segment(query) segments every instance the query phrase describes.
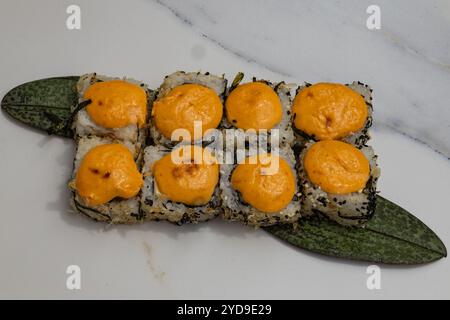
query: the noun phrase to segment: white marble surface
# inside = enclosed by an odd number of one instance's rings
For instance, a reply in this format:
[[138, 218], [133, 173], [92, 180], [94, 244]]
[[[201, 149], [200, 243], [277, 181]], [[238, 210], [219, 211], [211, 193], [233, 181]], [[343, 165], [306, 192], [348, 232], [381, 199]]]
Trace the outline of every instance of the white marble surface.
[[[342, 1], [208, 1], [196, 0], [192, 1], [158, 0], [157, 2], [173, 12], [180, 21], [214, 43], [241, 58], [289, 79], [314, 82], [321, 81], [345, 82], [359, 80], [370, 84], [374, 89], [377, 100], [376, 121], [409, 135], [450, 157], [450, 75], [450, 2], [446, 0], [434, 1], [385, 1], [350, 0]], [[366, 26], [366, 7], [376, 3], [381, 9], [381, 30], [371, 31]]]
[[[450, 222], [447, 199], [450, 188], [450, 100], [447, 92], [450, 85], [450, 5], [448, 1], [268, 1], [178, 1], [174, 0], [96, 1], [78, 0], [82, 15], [82, 29], [69, 31], [65, 28], [66, 7], [76, 1], [8, 1], [0, 2], [1, 59], [0, 96], [19, 83], [50, 76], [80, 74], [92, 71], [114, 75], [126, 75], [143, 80], [156, 88], [164, 75], [178, 69], [211, 71], [231, 77], [238, 71], [264, 78], [300, 82], [362, 80], [374, 87], [376, 118], [372, 143], [380, 157], [382, 172], [380, 187], [383, 195], [408, 209], [436, 231], [448, 247], [450, 242]], [[73, 156], [72, 141], [48, 137], [20, 126], [1, 114], [0, 128], [0, 297], [9, 298], [368, 298], [450, 298], [449, 258], [423, 267], [382, 267], [382, 290], [369, 291], [366, 287], [366, 263], [355, 263], [327, 258], [295, 249], [262, 232], [217, 220], [206, 224], [179, 228], [168, 224], [149, 223], [142, 226], [120, 226], [107, 229], [82, 217], [68, 214], [68, 193], [65, 187]], [[65, 286], [65, 267], [77, 263], [82, 269], [82, 291], [68, 291]], [[370, 3], [381, 6], [382, 29], [370, 32], [365, 26], [366, 8]]]

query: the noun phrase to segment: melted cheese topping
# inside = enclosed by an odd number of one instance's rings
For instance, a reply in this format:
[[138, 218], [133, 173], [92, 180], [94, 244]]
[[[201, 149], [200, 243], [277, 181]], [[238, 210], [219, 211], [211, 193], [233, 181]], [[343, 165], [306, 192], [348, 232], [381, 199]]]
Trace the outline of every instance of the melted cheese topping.
[[88, 87], [83, 96], [86, 100], [90, 99], [91, 103], [86, 108], [89, 115], [95, 123], [105, 128], [122, 128], [130, 125], [135, 124], [141, 127], [145, 125], [147, 116], [147, 96], [145, 90], [137, 85], [120, 80], [113, 80], [111, 81], [97, 82]]
[[354, 132], [356, 132], [364, 127], [368, 114], [368, 110], [364, 99], [357, 93], [351, 89], [341, 84], [319, 83], [303, 89], [299, 93], [294, 100], [292, 110], [295, 117], [294, 123], [296, 128], [299, 129], [318, 140], [325, 140], [340, 139], [345, 137]]
[[[188, 205], [197, 206], [207, 204], [210, 200], [213, 194], [219, 179], [219, 167], [217, 159], [206, 149], [196, 146], [186, 146], [175, 150], [154, 163], [152, 170], [159, 191], [169, 199], [175, 202], [180, 202]], [[178, 162], [175, 154], [182, 162]]]
[[[184, 84], [173, 89], [164, 97], [156, 101], [153, 106], [152, 113], [157, 128], [166, 138], [170, 139], [173, 132], [177, 129], [183, 128], [189, 131], [191, 139], [199, 139], [204, 134], [206, 130], [216, 128], [219, 124], [221, 120], [223, 112], [223, 108], [221, 100], [214, 90], [207, 87], [195, 84]], [[194, 133], [194, 121], [201, 121], [202, 134], [199, 132]]]
[[143, 183], [143, 179], [136, 165], [131, 152], [124, 146], [120, 144], [106, 144], [95, 147], [88, 152], [82, 160], [76, 175], [75, 187], [78, 193], [88, 205], [98, 205], [106, 203], [117, 197], [126, 198], [131, 198], [137, 195]]
[[313, 144], [307, 152], [304, 158], [304, 164], [306, 172], [310, 180], [316, 185], [321, 187], [321, 189], [329, 193], [340, 194], [345, 194], [360, 191], [365, 187], [370, 175], [370, 166], [369, 162], [365, 156], [360, 150], [349, 144], [339, 141], [321, 141]]
[[[234, 170], [231, 177], [231, 182], [234, 189], [240, 192], [243, 200], [258, 210], [267, 213], [273, 213], [278, 212], [285, 208], [291, 201], [296, 191], [296, 180], [291, 168], [285, 160], [279, 157], [266, 154], [265, 155], [253, 156], [246, 158], [245, 162], [237, 166]], [[269, 174], [263, 174], [263, 170], [271, 166], [270, 161], [278, 161], [278, 170]]]
[[238, 128], [246, 130], [251, 129], [259, 130], [260, 129], [270, 129], [277, 125], [282, 120], [282, 106], [279, 98], [275, 91], [269, 86], [260, 82], [253, 82], [240, 85], [232, 91], [226, 101], [226, 112], [228, 121]]

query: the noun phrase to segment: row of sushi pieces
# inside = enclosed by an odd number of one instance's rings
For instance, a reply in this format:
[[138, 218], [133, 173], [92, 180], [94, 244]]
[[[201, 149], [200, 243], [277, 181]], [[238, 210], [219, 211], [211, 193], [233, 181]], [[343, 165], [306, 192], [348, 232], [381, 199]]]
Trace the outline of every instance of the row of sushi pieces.
[[[369, 137], [368, 130], [372, 122], [372, 89], [358, 81], [347, 85], [331, 83], [305, 84], [300, 86], [254, 79], [243, 84], [243, 74], [238, 74], [230, 86], [224, 77], [207, 73], [178, 71], [166, 77], [158, 90], [152, 91], [143, 83], [127, 78], [122, 79], [90, 74], [81, 76], [78, 82], [79, 104], [74, 106], [72, 126], [77, 146], [72, 176], [69, 186], [73, 195], [71, 202], [74, 210], [96, 220], [114, 223], [137, 223], [149, 220], [165, 220], [178, 224], [203, 222], [218, 216], [253, 226], [267, 226], [282, 223], [296, 224], [300, 218], [320, 214], [344, 225], [362, 225], [373, 215], [376, 203], [376, 184], [379, 174], [374, 152], [367, 144]], [[251, 134], [269, 145], [265, 151], [253, 152]], [[237, 136], [244, 132], [249, 133], [245, 144], [235, 144]], [[209, 132], [224, 133], [224, 146], [217, 144], [217, 137]], [[177, 129], [182, 129], [189, 135], [173, 139]], [[269, 138], [277, 133], [279, 144], [275, 147]], [[276, 170], [268, 173], [273, 163], [277, 163]], [[235, 129], [232, 136], [225, 134], [229, 129]], [[234, 161], [222, 161], [228, 157]]]

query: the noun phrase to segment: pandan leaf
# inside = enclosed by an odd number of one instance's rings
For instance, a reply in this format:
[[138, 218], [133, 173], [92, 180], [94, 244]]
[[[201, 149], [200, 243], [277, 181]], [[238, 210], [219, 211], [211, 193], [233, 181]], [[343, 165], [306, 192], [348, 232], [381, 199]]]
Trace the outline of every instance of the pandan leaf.
[[67, 77], [60, 77], [50, 78], [28, 82], [14, 88], [5, 95], [1, 102], [2, 109], [13, 118], [25, 124], [38, 129], [46, 131], [50, 134], [54, 134], [66, 137], [72, 137], [73, 135], [67, 122], [70, 121], [71, 114], [71, 110], [77, 103], [78, 99], [77, 97], [76, 84], [79, 78], [78, 76], [69, 76]]
[[309, 219], [301, 219], [299, 228], [295, 229], [289, 225], [267, 227], [265, 230], [295, 246], [311, 251], [329, 256], [387, 264], [421, 264], [431, 262], [447, 256], [447, 252], [444, 245], [434, 232], [418, 219], [399, 206], [380, 196], [377, 196], [377, 205], [375, 215], [364, 227], [344, 227], [322, 217], [313, 217]]

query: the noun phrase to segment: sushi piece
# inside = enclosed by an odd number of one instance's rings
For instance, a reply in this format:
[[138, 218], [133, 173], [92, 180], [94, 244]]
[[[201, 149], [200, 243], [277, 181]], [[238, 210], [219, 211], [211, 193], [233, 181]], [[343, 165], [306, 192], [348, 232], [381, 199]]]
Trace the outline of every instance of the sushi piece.
[[[222, 118], [224, 97], [227, 85], [227, 80], [223, 77], [212, 75], [208, 73], [203, 74], [199, 72], [186, 73], [182, 71], [178, 71], [166, 77], [159, 89], [157, 98], [152, 107], [151, 120], [150, 135], [154, 144], [172, 147], [180, 141], [194, 141], [202, 138], [207, 141], [207, 129], [215, 129], [220, 125]], [[172, 141], [172, 135], [181, 131], [178, 129], [183, 129], [184, 133], [190, 135], [182, 137], [178, 136]]]
[[248, 132], [247, 130], [257, 131], [253, 134], [263, 135], [266, 143], [270, 143], [270, 135], [277, 131], [280, 144], [290, 146], [294, 140], [294, 134], [291, 125], [291, 100], [290, 87], [283, 82], [274, 84], [265, 80], [256, 80], [256, 78], [251, 82], [240, 84], [244, 74], [239, 73], [236, 77], [228, 93], [225, 105], [226, 116], [223, 121], [222, 128], [236, 128]]
[[147, 147], [144, 152], [144, 163], [143, 167], [144, 185], [142, 192], [141, 207], [148, 220], [165, 220], [180, 225], [187, 223], [196, 223], [209, 220], [217, 216], [221, 212], [218, 181], [219, 177], [219, 165], [215, 156], [207, 149], [199, 146], [181, 145], [172, 150], [160, 145]]
[[238, 221], [244, 224], [256, 227], [268, 226], [283, 223], [296, 223], [300, 217], [300, 198], [295, 171], [295, 157], [291, 148], [279, 149], [279, 154], [261, 153], [250, 154], [244, 160], [238, 161], [237, 165], [230, 164], [221, 166], [221, 176], [220, 185], [224, 220]]
[[79, 103], [75, 110], [73, 125], [76, 139], [92, 135], [111, 138], [122, 141], [128, 141], [137, 145], [138, 149], [144, 144], [146, 138], [147, 126], [147, 121], [152, 95], [145, 84], [131, 79], [126, 78], [122, 79], [103, 76], [94, 73], [81, 76], [77, 84], [77, 88], [79, 95]]
[[99, 221], [114, 223], [136, 223], [144, 220], [140, 212], [139, 201], [139, 193], [143, 183], [143, 179], [133, 156], [134, 145], [130, 143], [123, 144], [109, 138], [94, 137], [83, 137], [79, 139], [73, 170], [72, 179], [69, 183], [69, 188], [72, 192], [71, 205], [75, 211]]
[[359, 149], [352, 145], [341, 141], [330, 140], [315, 142], [308, 142], [298, 158], [298, 170], [302, 195], [301, 203], [303, 216], [318, 213], [324, 215], [340, 224], [352, 226], [364, 224], [374, 214], [376, 203], [376, 185], [380, 172], [376, 162], [377, 157], [371, 147], [364, 146]]
[[325, 140], [341, 140], [355, 145], [359, 147], [365, 145], [370, 138], [368, 130], [372, 124], [372, 115], [373, 111], [371, 94], [373, 89], [360, 82], [353, 82], [352, 84], [346, 85], [330, 83], [306, 84], [303, 86], [298, 87], [292, 106], [293, 120], [293, 127], [299, 144], [304, 144], [310, 140], [318, 141]]

